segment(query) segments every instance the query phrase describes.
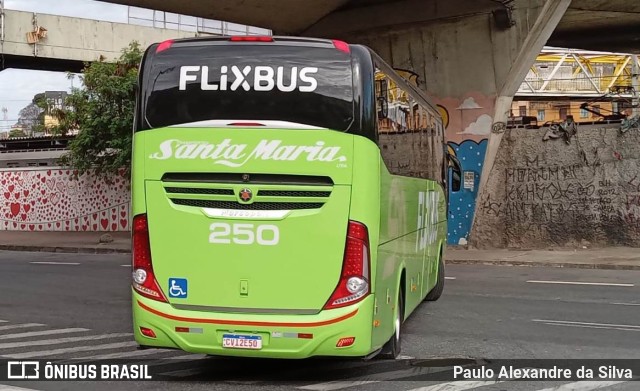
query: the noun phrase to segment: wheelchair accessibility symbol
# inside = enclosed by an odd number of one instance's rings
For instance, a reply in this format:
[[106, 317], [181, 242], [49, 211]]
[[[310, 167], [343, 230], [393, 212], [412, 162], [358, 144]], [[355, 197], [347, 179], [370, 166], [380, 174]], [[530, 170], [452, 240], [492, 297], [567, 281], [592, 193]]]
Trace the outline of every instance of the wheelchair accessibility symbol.
[[169, 278], [169, 298], [187, 298], [187, 279], [179, 278]]

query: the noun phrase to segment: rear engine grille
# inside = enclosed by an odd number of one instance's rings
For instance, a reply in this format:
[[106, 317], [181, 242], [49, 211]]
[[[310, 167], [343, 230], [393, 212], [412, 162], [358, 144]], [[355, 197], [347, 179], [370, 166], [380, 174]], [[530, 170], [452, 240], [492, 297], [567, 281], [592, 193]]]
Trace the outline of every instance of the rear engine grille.
[[283, 174], [248, 174], [230, 173], [165, 173], [162, 178], [163, 182], [221, 183], [228, 184], [230, 183], [251, 185], [256, 184], [283, 185], [303, 185], [326, 186], [333, 186], [334, 182], [330, 177], [324, 176], [291, 175]]
[[234, 191], [231, 189], [222, 189], [200, 188], [192, 188], [170, 187], [166, 187], [165, 190], [168, 193], [194, 194], [199, 194], [222, 195], [234, 195]]
[[330, 191], [297, 191], [291, 190], [293, 191], [285, 190], [258, 190], [258, 196], [288, 197], [329, 197], [331, 193]]
[[280, 202], [255, 202], [251, 204], [242, 204], [238, 202], [232, 201], [201, 200], [185, 199], [170, 199], [174, 204], [188, 206], [207, 208], [229, 209], [242, 210], [288, 210], [311, 209], [317, 209], [322, 207], [324, 203], [302, 203]]

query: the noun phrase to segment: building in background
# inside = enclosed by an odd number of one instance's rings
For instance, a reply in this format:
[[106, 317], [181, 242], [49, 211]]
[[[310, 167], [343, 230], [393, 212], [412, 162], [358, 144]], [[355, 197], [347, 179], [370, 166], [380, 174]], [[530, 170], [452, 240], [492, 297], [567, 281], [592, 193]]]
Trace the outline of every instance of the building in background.
[[539, 125], [549, 122], [561, 122], [567, 119], [568, 116], [572, 116], [576, 122], [590, 122], [603, 120], [606, 116], [610, 116], [621, 111], [624, 115], [629, 115], [631, 110], [630, 105], [619, 102], [608, 101], [589, 103], [587, 107], [580, 107], [586, 102], [580, 101], [559, 100], [557, 101], [514, 101], [512, 105], [510, 116], [515, 118], [522, 117], [534, 117]]
[[[35, 134], [35, 136], [43, 135], [48, 136], [52, 136], [52, 128], [60, 124], [56, 116], [56, 111], [65, 109], [66, 107], [65, 102], [68, 95], [67, 91], [46, 91], [42, 94], [36, 95], [35, 100], [42, 100], [42, 105], [44, 110], [43, 115], [43, 130], [42, 134]], [[77, 134], [78, 130], [74, 130], [67, 133], [71, 134]]]
[[511, 117], [536, 117], [538, 124], [563, 121], [570, 115], [576, 122], [593, 122], [633, 115], [634, 102], [637, 107], [638, 77], [640, 65], [636, 56], [631, 54], [598, 52], [571, 49], [545, 48], [529, 71], [514, 99], [511, 110]]

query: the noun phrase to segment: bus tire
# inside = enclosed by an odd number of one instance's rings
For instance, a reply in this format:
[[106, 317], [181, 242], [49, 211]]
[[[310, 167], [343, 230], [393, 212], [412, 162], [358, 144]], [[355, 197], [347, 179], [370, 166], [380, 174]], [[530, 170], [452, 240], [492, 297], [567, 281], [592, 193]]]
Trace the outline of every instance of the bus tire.
[[390, 339], [386, 342], [378, 356], [380, 359], [396, 359], [400, 355], [401, 349], [402, 331], [402, 327], [404, 312], [404, 303], [403, 292], [400, 288], [398, 291], [397, 308], [397, 312], [394, 321], [394, 332]]
[[444, 261], [441, 255], [438, 265], [438, 269], [437, 280], [436, 284], [432, 290], [428, 294], [425, 299], [427, 301], [435, 301], [439, 299], [442, 294], [444, 289], [445, 276], [445, 272]]

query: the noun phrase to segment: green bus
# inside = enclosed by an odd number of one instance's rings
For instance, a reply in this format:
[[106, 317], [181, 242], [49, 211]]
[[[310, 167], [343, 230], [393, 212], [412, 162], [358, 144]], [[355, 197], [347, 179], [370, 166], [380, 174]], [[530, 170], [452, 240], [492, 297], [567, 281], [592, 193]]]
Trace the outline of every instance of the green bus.
[[447, 170], [443, 126], [438, 110], [417, 87], [403, 78], [367, 47], [331, 40], [289, 37], [237, 36], [173, 40], [151, 45], [145, 52], [140, 70], [134, 129], [132, 173], [132, 303], [135, 340], [142, 347], [178, 348], [188, 352], [215, 355], [284, 358], [304, 358], [312, 356], [398, 357], [403, 322], [423, 300], [436, 300], [443, 292]]

